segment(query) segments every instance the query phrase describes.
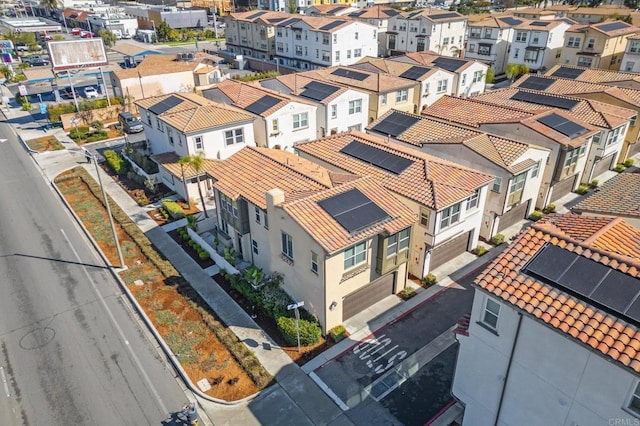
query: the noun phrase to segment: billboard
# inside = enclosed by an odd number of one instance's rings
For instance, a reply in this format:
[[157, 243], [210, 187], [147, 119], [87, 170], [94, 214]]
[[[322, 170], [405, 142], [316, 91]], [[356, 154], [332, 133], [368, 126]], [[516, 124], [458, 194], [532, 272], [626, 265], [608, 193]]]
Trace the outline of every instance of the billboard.
[[101, 38], [86, 38], [88, 39], [60, 41], [51, 41], [47, 43], [50, 58], [51, 58], [52, 69], [56, 71], [83, 68], [89, 68], [107, 65], [108, 61], [104, 45]]

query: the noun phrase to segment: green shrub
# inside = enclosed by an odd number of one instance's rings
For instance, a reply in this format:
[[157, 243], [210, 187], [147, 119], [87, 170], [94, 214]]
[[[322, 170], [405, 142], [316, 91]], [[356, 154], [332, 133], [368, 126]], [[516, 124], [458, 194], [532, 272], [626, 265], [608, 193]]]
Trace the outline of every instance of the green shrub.
[[555, 204], [551, 203], [547, 205], [547, 207], [542, 211], [547, 214], [551, 213], [555, 213], [556, 212], [556, 208]]
[[625, 160], [623, 164], [624, 164], [624, 166], [628, 168], [628, 167], [632, 167], [634, 164], [634, 160], [633, 158], [629, 158]]
[[334, 327], [328, 332], [329, 335], [336, 343], [341, 341], [342, 340], [347, 337], [348, 333], [343, 325], [339, 325]]
[[288, 294], [274, 283], [269, 282], [259, 290], [261, 294], [262, 298], [260, 305], [263, 312], [275, 320], [281, 316], [289, 315], [286, 306], [293, 302]]
[[225, 260], [229, 263], [233, 265], [235, 263], [236, 259], [236, 253], [235, 249], [229, 247], [225, 247], [224, 250], [223, 256]]
[[619, 173], [623, 172], [626, 168], [623, 164], [618, 163], [613, 170]]
[[491, 241], [496, 246], [501, 244], [504, 243], [505, 239], [505, 238], [504, 234], [499, 233], [495, 235], [494, 235]]
[[168, 199], [163, 199], [162, 202], [162, 207], [167, 211], [168, 215], [174, 219], [180, 219], [186, 217], [183, 208], [175, 201]]
[[59, 121], [62, 114], [72, 113], [76, 111], [74, 103], [62, 103], [64, 104], [49, 105], [48, 110], [48, 116], [50, 121], [55, 122]]
[[106, 150], [103, 154], [109, 166], [116, 174], [121, 175], [125, 174], [128, 169], [128, 164], [119, 154], [112, 150]]
[[234, 76], [233, 79], [236, 80], [246, 82], [276, 77], [280, 75], [280, 73], [276, 71], [272, 70], [270, 71], [266, 71], [252, 74], [244, 76]]
[[434, 274], [430, 273], [423, 277], [422, 282], [423, 285], [429, 287], [427, 286], [435, 285], [437, 282], [437, 278]]
[[[301, 346], [307, 346], [316, 344], [320, 341], [321, 335], [321, 329], [318, 323], [300, 319], [298, 322], [298, 326]], [[297, 336], [296, 319], [289, 317], [282, 316], [278, 318], [277, 323], [278, 328], [286, 342], [291, 345], [297, 345]]]
[[69, 134], [70, 138], [75, 141], [84, 140], [87, 136], [89, 132], [89, 127], [84, 126], [80, 126], [71, 130]]
[[32, 109], [33, 108], [31, 103], [29, 102], [23, 102], [22, 105], [22, 110], [25, 111], [31, 111]]
[[404, 289], [399, 292], [398, 291], [398, 296], [402, 298], [404, 300], [408, 300], [413, 297], [417, 294], [414, 288], [410, 287], [405, 287]]
[[209, 259], [210, 257], [209, 253], [203, 250], [201, 251], [199, 251], [198, 254], [199, 258], [203, 260]]
[[543, 213], [542, 212], [538, 210], [534, 210], [529, 217], [529, 219], [535, 222], [541, 219], [543, 215]]
[[576, 190], [575, 192], [581, 195], [583, 195], [587, 193], [588, 192], [589, 186], [588, 184], [581, 184]]
[[590, 187], [594, 189], [598, 187], [599, 182], [598, 179], [593, 179], [589, 184]]
[[485, 246], [479, 245], [474, 249], [474, 253], [478, 256], [481, 256], [487, 253], [487, 249]]

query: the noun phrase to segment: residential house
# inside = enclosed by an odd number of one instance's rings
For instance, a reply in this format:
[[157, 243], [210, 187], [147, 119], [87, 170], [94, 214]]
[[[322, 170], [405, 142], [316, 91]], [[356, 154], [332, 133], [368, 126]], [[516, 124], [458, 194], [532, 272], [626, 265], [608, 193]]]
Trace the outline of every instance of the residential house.
[[381, 115], [392, 109], [404, 111], [416, 111], [417, 107], [414, 103], [416, 86], [415, 81], [391, 75], [386, 73], [372, 72], [350, 67], [339, 66], [299, 73], [297, 74], [324, 83], [335, 83], [368, 94], [369, 98], [368, 103], [367, 122], [370, 123]]
[[481, 61], [489, 65], [493, 70], [495, 75], [504, 74], [508, 61], [508, 55], [516, 26], [525, 22], [525, 18], [517, 18], [510, 16], [487, 16], [486, 18], [478, 21], [472, 21], [468, 22], [466, 46], [464, 53], [466, 59]]
[[561, 56], [564, 44], [565, 32], [571, 25], [564, 20], [536, 20], [532, 21], [526, 21], [515, 26], [510, 43], [511, 48], [508, 57], [507, 64], [512, 64], [525, 65], [532, 71], [546, 70], [550, 68], [561, 61]]
[[176, 93], [142, 99], [136, 102], [147, 140], [147, 149], [152, 155], [152, 159], [158, 163], [162, 183], [176, 192], [186, 200], [194, 198], [197, 193], [196, 178], [198, 173], [191, 167], [181, 167], [178, 162], [180, 158], [190, 155], [197, 155], [202, 152], [205, 159], [225, 159], [246, 146], [255, 146], [254, 127], [255, 116], [236, 107], [216, 103], [192, 93]]
[[440, 55], [452, 57], [459, 57], [464, 47], [464, 38], [466, 31], [467, 17], [456, 12], [447, 11], [440, 9], [427, 8], [415, 10], [410, 12], [403, 12], [390, 18], [388, 23], [386, 52], [390, 55], [398, 55], [404, 53], [431, 51], [436, 52]]
[[124, 12], [128, 15], [137, 18], [139, 28], [153, 29], [165, 21], [170, 27], [175, 29], [188, 28], [202, 28], [206, 26], [208, 22], [207, 17], [207, 11], [203, 9], [178, 7], [174, 6], [156, 5], [129, 3], [124, 8]]
[[[417, 52], [391, 58], [392, 60], [430, 67], [437, 67], [453, 73], [456, 75], [453, 82], [454, 88], [451, 94], [455, 96], [462, 96], [464, 97], [473, 96], [484, 93], [486, 85], [485, 77], [489, 66], [485, 63], [479, 61], [466, 59], [453, 58], [437, 55], [432, 52]], [[436, 88], [439, 93], [447, 92], [442, 87]]]
[[93, 12], [80, 9], [72, 8], [65, 8], [62, 12], [62, 18], [67, 24], [71, 28], [75, 27], [90, 31], [94, 30], [90, 27], [90, 23], [88, 19], [89, 15], [93, 14]]
[[262, 80], [259, 82], [261, 86], [282, 93], [293, 95], [307, 102], [313, 103], [316, 107], [316, 121], [315, 135], [312, 139], [320, 138], [328, 135], [350, 130], [362, 130], [367, 126], [369, 109], [369, 93], [346, 86], [326, 81], [320, 81], [306, 76], [302, 73], [295, 73]]
[[120, 12], [120, 8], [113, 8], [110, 10], [108, 9], [103, 11], [93, 10], [96, 13], [86, 16], [92, 29], [97, 32], [100, 29], [107, 29], [115, 34], [119, 38], [123, 36], [127, 36], [132, 37], [136, 35], [138, 28], [138, 24], [137, 19], [126, 16], [125, 14]]
[[636, 10], [618, 5], [607, 5], [603, 4], [597, 7], [580, 7], [573, 10], [568, 10], [566, 16], [573, 21], [583, 24], [592, 24], [604, 21], [609, 18], [618, 18], [631, 16]]
[[296, 144], [316, 138], [317, 128], [316, 122], [317, 116], [315, 104], [306, 100], [294, 98], [263, 87], [234, 80], [226, 80], [214, 88], [203, 91], [203, 96], [218, 103], [230, 104], [256, 115], [259, 119], [254, 122], [254, 132], [256, 145], [269, 148], [292, 150]]
[[[640, 112], [640, 83], [634, 79], [638, 76], [634, 74], [559, 65], [550, 69], [544, 77], [528, 75], [524, 76], [512, 85], [517, 87], [522, 83], [526, 84], [528, 78], [536, 77], [537, 85], [536, 90], [558, 94], [568, 95], [585, 99], [593, 99], [604, 103], [622, 107]], [[637, 124], [637, 118], [632, 118], [621, 150], [620, 159], [625, 159], [640, 152], [640, 146], [637, 142], [640, 137], [640, 128]]]
[[456, 331], [459, 347], [452, 392], [464, 409], [463, 425], [568, 425], [637, 424], [640, 418], [640, 318], [638, 314], [640, 230], [620, 219], [569, 215], [545, 217], [524, 231], [476, 278], [474, 299], [470, 315], [461, 321]]
[[378, 41], [377, 28], [372, 25], [351, 19], [347, 17], [326, 17], [295, 15], [291, 15], [290, 19], [277, 23], [275, 40], [276, 46], [276, 56], [279, 64], [301, 70], [321, 68], [339, 65], [350, 65], [357, 62], [363, 57], [378, 55]]
[[516, 17], [537, 20], [550, 20], [562, 18], [566, 18], [569, 11], [577, 9], [577, 6], [569, 5], [563, 5], [555, 4], [542, 8], [532, 7], [510, 10], [509, 13]]
[[349, 13], [348, 16], [354, 20], [367, 23], [377, 28], [378, 40], [378, 56], [387, 56], [388, 54], [386, 47], [388, 45], [387, 40], [387, 32], [390, 19], [401, 12], [397, 9], [382, 5], [374, 5], [374, 6], [362, 8], [356, 10]]
[[442, 96], [451, 94], [455, 88], [454, 82], [456, 77], [454, 73], [438, 67], [432, 67], [420, 66], [388, 59], [367, 57], [362, 59], [359, 63], [352, 66], [352, 68], [360, 69], [373, 72], [384, 73], [416, 81], [413, 103], [418, 107], [414, 111], [421, 111]]
[[632, 35], [640, 33], [640, 28], [619, 20], [608, 20], [601, 23], [587, 25], [583, 24], [572, 25], [565, 33], [565, 46], [562, 53], [563, 64], [611, 70], [618, 70], [621, 66], [624, 53], [627, 46], [627, 39]]
[[229, 14], [234, 11], [234, 2], [231, 0], [191, 0], [192, 7], [197, 8], [202, 8], [208, 10], [215, 11], [219, 15], [224, 16]]
[[461, 254], [476, 247], [488, 185], [494, 179], [490, 175], [426, 154], [415, 149], [388, 142], [386, 138], [353, 131], [298, 145], [296, 149], [302, 158], [306, 158], [330, 170], [369, 176], [392, 193], [410, 209], [414, 218], [419, 222], [411, 236], [409, 273], [420, 279], [439, 266]]
[[516, 88], [508, 88], [496, 90], [477, 96], [475, 100], [501, 106], [532, 112], [542, 112], [554, 108], [559, 108], [569, 113], [574, 117], [601, 130], [594, 136], [581, 179], [581, 183], [587, 183], [614, 167], [616, 163], [621, 161], [620, 154], [631, 120], [637, 113], [632, 110], [592, 100], [531, 90], [547, 83], [549, 79], [532, 77]]
[[[405, 288], [411, 230], [415, 220], [412, 212], [372, 178], [332, 172], [286, 151], [246, 147], [226, 160], [207, 164], [207, 173], [213, 182], [217, 207], [218, 239], [223, 244], [233, 248], [246, 260], [263, 269], [269, 275], [279, 272], [285, 278], [282, 287], [295, 301], [304, 301], [304, 308], [317, 317], [324, 333], [378, 301]], [[351, 216], [344, 213], [354, 209], [357, 213]]]
[[275, 49], [275, 28], [277, 23], [288, 20], [291, 15], [287, 13], [261, 10], [263, 11], [252, 11], [235, 13], [231, 13], [226, 19], [225, 36], [226, 50], [233, 54], [241, 55], [266, 60], [270, 60], [274, 58], [276, 54]]
[[627, 38], [627, 43], [622, 60], [620, 66], [620, 71], [631, 72], [635, 73], [640, 72], [640, 34], [633, 34]]
[[134, 68], [126, 68], [116, 70], [110, 74], [111, 85], [115, 95], [125, 98], [138, 100], [143, 98], [177, 92], [191, 92], [205, 88], [217, 82], [224, 80], [227, 76], [218, 65], [218, 60], [214, 57], [201, 53], [196, 54], [184, 54], [170, 55], [152, 54], [147, 56]]
[[347, 15], [352, 12], [357, 11], [358, 9], [348, 4], [344, 3], [338, 3], [336, 4], [315, 4], [308, 7], [304, 10], [304, 15], [309, 16], [342, 16]]
[[635, 227], [640, 227], [640, 174], [636, 173], [620, 173], [612, 178], [602, 185], [593, 193], [571, 208], [571, 212], [585, 216], [602, 216], [615, 218], [618, 217], [623, 218], [626, 222]]

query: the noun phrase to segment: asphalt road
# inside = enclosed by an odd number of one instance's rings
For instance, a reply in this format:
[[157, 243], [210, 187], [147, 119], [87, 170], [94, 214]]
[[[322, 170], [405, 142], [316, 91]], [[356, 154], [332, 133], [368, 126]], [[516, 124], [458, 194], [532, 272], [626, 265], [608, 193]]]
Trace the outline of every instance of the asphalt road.
[[127, 304], [114, 279], [90, 246], [83, 234], [9, 129], [7, 123], [0, 125], [0, 248], [0, 383], [0, 424], [6, 426], [27, 424], [58, 425], [158, 425], [186, 401], [186, 397], [173, 372]]

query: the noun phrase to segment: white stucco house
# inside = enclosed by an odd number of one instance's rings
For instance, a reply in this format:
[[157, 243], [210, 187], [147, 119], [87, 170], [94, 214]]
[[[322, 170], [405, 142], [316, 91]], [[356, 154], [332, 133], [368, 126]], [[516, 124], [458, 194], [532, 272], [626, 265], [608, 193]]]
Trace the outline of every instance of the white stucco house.
[[510, 49], [507, 64], [515, 64], [528, 66], [530, 71], [546, 70], [550, 68], [561, 61], [561, 55], [564, 44], [565, 31], [572, 25], [561, 19], [559, 20], [541, 20], [525, 21], [515, 26], [510, 43]]
[[486, 63], [493, 69], [495, 75], [504, 74], [508, 61], [508, 56], [515, 27], [527, 20], [524, 18], [517, 18], [510, 16], [490, 16], [479, 21], [468, 22], [467, 32], [466, 48], [464, 54], [464, 58], [476, 60]]

